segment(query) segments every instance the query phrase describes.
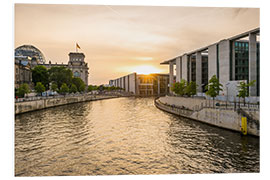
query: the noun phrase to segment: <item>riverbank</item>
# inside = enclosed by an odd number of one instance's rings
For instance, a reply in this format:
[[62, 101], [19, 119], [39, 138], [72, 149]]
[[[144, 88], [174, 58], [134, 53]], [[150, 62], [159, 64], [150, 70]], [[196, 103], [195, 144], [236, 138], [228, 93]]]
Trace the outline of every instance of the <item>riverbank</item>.
[[219, 107], [212, 101], [201, 99], [190, 98], [178, 97], [173, 97], [167, 96], [165, 97], [161, 97], [155, 100], [155, 106], [160, 109], [170, 113], [209, 124], [215, 126], [236, 131], [241, 132], [242, 120], [241, 120], [243, 116], [247, 117], [247, 133], [251, 135], [259, 136], [260, 132], [259, 128], [260, 124], [259, 117], [259, 110], [256, 106], [252, 107], [242, 107], [231, 106], [226, 104], [226, 106], [219, 103]]
[[116, 95], [98, 95], [84, 94], [80, 94], [82, 95], [70, 96], [66, 96], [50, 98], [45, 98], [31, 101], [15, 102], [15, 115], [33, 111], [49, 108], [58, 106], [76, 103], [83, 102], [100, 100], [120, 97], [122, 96]]

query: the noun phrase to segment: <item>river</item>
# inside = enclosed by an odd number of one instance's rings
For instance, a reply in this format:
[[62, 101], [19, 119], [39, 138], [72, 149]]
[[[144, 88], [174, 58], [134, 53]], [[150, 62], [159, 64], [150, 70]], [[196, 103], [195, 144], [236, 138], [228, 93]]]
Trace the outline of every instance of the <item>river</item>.
[[250, 136], [243, 137], [239, 133], [222, 129], [191, 120], [183, 118], [161, 111], [155, 107], [153, 98], [118, 98], [73, 104], [23, 114], [15, 116], [15, 176], [51, 176], [70, 175], [74, 176], [95, 175], [145, 174], [182, 174], [205, 173], [227, 173], [250, 172], [259, 172], [259, 138]]

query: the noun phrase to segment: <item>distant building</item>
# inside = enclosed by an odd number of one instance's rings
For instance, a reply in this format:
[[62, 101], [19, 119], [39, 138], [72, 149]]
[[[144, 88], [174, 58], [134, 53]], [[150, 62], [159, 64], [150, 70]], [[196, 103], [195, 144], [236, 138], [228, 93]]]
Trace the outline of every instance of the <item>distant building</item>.
[[24, 45], [17, 47], [15, 50], [15, 58], [28, 58], [30, 61], [31, 59], [30, 64], [31, 65], [44, 64], [46, 61], [44, 56], [42, 52], [37, 48], [31, 45]]
[[16, 58], [15, 61], [14, 71], [15, 75], [14, 77], [15, 83], [15, 88], [19, 88], [20, 85], [25, 83], [29, 85], [30, 87], [32, 84], [32, 76], [31, 67], [29, 61], [29, 59], [25, 57], [19, 57], [21, 58]]
[[133, 73], [128, 75], [118, 78], [114, 80], [110, 80], [109, 83], [110, 86], [120, 87], [124, 89], [126, 91], [138, 96], [153, 96], [164, 95], [168, 93], [169, 91], [169, 86], [168, 88], [169, 80], [169, 75], [167, 74], [150, 74], [148, 75], [140, 74]]
[[[19, 61], [24, 63], [25, 64], [27, 59], [27, 62], [29, 70], [30, 72], [32, 67], [33, 68], [38, 65], [44, 65], [48, 70], [52, 67], [65, 67], [71, 70], [74, 76], [74, 77], [78, 77], [82, 79], [87, 86], [88, 84], [88, 74], [89, 76], [88, 69], [89, 71], [88, 64], [84, 62], [85, 56], [83, 53], [71, 52], [69, 54], [69, 59], [68, 64], [56, 64], [58, 63], [52, 64], [50, 60], [48, 64], [46, 61], [45, 57], [41, 51], [37, 48], [31, 45], [23, 45], [18, 47], [15, 50], [15, 61], [19, 62]], [[25, 78], [24, 74], [16, 74], [15, 72], [15, 85], [18, 80], [19, 83], [19, 79], [23, 79]], [[18, 69], [19, 67], [15, 62], [15, 71], [16, 73], [16, 68]], [[20, 66], [21, 70], [24, 66]], [[26, 74], [26, 70], [24, 70], [25, 72]], [[22, 76], [23, 75], [23, 77], [19, 77]]]
[[[183, 53], [183, 54], [169, 60], [162, 62], [161, 64], [169, 65], [170, 84], [173, 84], [174, 71], [176, 74], [176, 82], [179, 82], [184, 79], [189, 82], [194, 81], [198, 86], [198, 92], [201, 93], [205, 92], [205, 86], [213, 75], [216, 75], [223, 87], [224, 91], [220, 92], [221, 95], [226, 95], [230, 94], [229, 90], [228, 83], [236, 84], [238, 83], [233, 81], [243, 81], [250, 82], [254, 80], [256, 81], [254, 86], [249, 87], [249, 95], [255, 97], [260, 95], [260, 42], [256, 39], [260, 34], [260, 27], [219, 41], [204, 47], [202, 47], [192, 51]], [[228, 92], [224, 89], [228, 88]], [[245, 38], [249, 40], [244, 40]]]
[[73, 74], [74, 77], [78, 77], [82, 79], [87, 86], [88, 86], [88, 69], [89, 71], [88, 65], [84, 60], [85, 56], [83, 53], [79, 53], [71, 52], [69, 54], [69, 59], [68, 64], [56, 64], [58, 63], [52, 64], [50, 60], [48, 64], [41, 64], [43, 65], [48, 69], [50, 69], [52, 67], [65, 67], [71, 70]]

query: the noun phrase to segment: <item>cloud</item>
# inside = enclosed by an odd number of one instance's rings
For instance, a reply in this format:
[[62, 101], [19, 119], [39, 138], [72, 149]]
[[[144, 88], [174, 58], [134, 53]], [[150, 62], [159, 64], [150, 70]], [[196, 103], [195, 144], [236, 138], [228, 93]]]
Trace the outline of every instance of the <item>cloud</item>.
[[136, 66], [147, 64], [160, 67], [166, 69], [166, 66], [160, 66], [159, 63], [182, 54], [213, 43], [223, 39], [251, 29], [259, 26], [259, 9], [253, 8], [212, 8], [190, 7], [166, 7], [144, 6], [124, 6], [68, 5], [15, 4], [15, 46], [26, 44], [34, 44], [44, 53], [46, 58], [59, 63], [68, 61], [68, 53], [75, 50], [75, 42], [78, 42], [86, 56], [86, 60], [89, 64], [90, 70], [90, 83], [106, 83], [112, 77], [124, 75], [122, 72], [116, 72], [117, 68], [123, 66]]

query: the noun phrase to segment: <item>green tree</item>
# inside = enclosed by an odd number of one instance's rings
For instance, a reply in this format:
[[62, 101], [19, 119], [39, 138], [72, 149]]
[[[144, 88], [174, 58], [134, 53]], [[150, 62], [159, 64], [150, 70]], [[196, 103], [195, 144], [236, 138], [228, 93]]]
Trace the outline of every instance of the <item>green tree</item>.
[[46, 90], [44, 85], [40, 82], [37, 82], [35, 87], [35, 91], [40, 94]]
[[51, 86], [51, 90], [54, 91], [54, 92], [58, 90], [58, 87], [56, 83], [54, 81]]
[[89, 85], [87, 89], [89, 93], [90, 92], [98, 89], [98, 87], [94, 85]]
[[53, 67], [49, 69], [49, 79], [51, 82], [55, 82], [57, 84], [58, 88], [59, 90], [64, 82], [67, 86], [71, 86], [72, 82], [72, 79], [73, 75], [71, 70], [66, 68], [67, 67]]
[[69, 89], [66, 83], [63, 83], [60, 88], [60, 92], [61, 94], [65, 94], [69, 92]]
[[83, 81], [81, 78], [77, 77], [73, 77], [72, 80], [72, 84], [76, 85], [77, 90], [79, 90], [80, 86], [85, 83]]
[[171, 88], [173, 92], [174, 92], [178, 95], [183, 96], [185, 93], [186, 86], [187, 82], [185, 80], [181, 80], [181, 82], [177, 82], [173, 84], [172, 88]]
[[23, 83], [25, 84], [20, 85], [17, 91], [17, 96], [21, 98], [25, 96], [25, 94], [26, 94], [30, 93], [30, 89], [28, 85], [29, 84]]
[[117, 88], [113, 86], [107, 88], [109, 89], [107, 90], [112, 91], [116, 89]]
[[[105, 86], [102, 85], [98, 86], [98, 90], [101, 91], [105, 90], [104, 89], [104, 87]], [[118, 88], [121, 90], [123, 88]]]
[[243, 98], [244, 102], [244, 106], [245, 104], [245, 97], [248, 97], [249, 95], [249, 89], [247, 89], [251, 86], [255, 86], [254, 85], [256, 81], [257, 80], [254, 80], [248, 83], [244, 82], [240, 82], [240, 86], [238, 86], [239, 90], [238, 95], [239, 98]]
[[196, 95], [197, 91], [197, 89], [198, 85], [193, 81], [189, 82], [191, 83], [187, 83], [185, 90], [185, 94], [189, 97], [195, 95]]
[[72, 84], [70, 88], [70, 93], [76, 93], [77, 92], [77, 88], [75, 84]]
[[223, 90], [222, 87], [223, 85], [219, 83], [219, 79], [215, 76], [217, 75], [213, 75], [211, 79], [209, 81], [205, 88], [206, 90], [206, 95], [207, 95], [213, 98], [213, 101], [218, 94], [219, 96], [219, 92]]
[[39, 66], [35, 66], [32, 70], [32, 82], [33, 80], [35, 87], [37, 83], [40, 82], [44, 85], [46, 89], [49, 89], [49, 75], [48, 71], [46, 67], [42, 65], [37, 65]]
[[80, 85], [79, 90], [81, 92], [85, 91], [85, 84], [84, 83]]

